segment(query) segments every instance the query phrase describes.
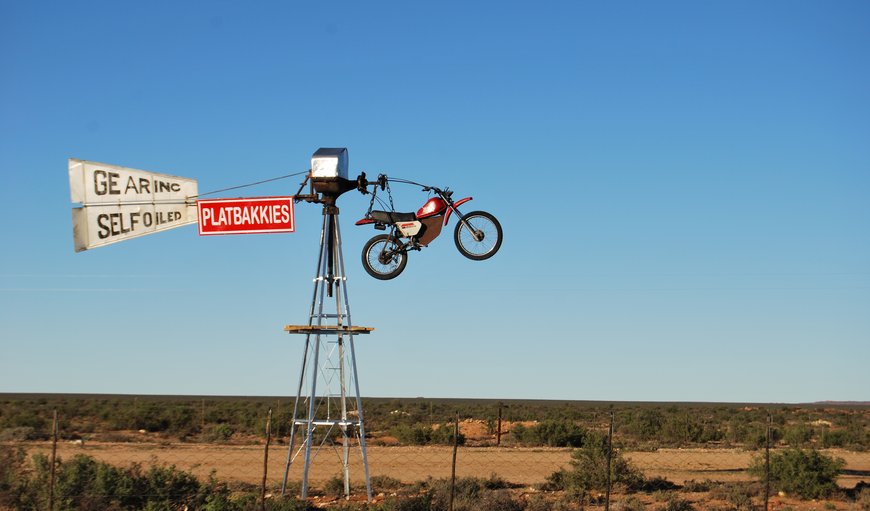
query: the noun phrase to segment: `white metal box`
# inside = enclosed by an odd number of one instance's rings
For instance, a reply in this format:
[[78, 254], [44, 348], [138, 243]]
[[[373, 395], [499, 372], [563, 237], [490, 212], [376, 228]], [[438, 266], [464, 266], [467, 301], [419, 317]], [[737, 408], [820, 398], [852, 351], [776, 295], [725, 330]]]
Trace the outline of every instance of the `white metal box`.
[[311, 176], [313, 179], [348, 178], [348, 153], [346, 148], [319, 148], [313, 155], [311, 159]]

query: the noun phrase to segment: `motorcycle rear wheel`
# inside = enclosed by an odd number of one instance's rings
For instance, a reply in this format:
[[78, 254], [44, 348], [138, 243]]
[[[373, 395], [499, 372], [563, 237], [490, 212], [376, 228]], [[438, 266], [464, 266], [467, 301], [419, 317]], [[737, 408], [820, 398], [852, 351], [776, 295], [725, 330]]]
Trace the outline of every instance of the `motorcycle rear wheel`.
[[462, 216], [458, 221], [454, 231], [454, 241], [459, 252], [466, 257], [473, 260], [484, 260], [493, 256], [500, 248], [503, 237], [502, 229], [497, 219], [492, 215], [483, 211], [474, 211]]
[[369, 275], [380, 280], [389, 280], [394, 278], [403, 272], [407, 263], [407, 253], [401, 248], [401, 244], [386, 234], [381, 234], [373, 237], [365, 244], [362, 253], [362, 263], [364, 268]]

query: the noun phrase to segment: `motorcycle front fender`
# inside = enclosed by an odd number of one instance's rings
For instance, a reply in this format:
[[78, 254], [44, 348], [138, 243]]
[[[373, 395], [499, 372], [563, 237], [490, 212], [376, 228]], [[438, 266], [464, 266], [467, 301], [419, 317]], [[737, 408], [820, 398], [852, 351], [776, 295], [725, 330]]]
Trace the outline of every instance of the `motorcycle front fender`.
[[446, 226], [453, 210], [454, 209], [463, 204], [472, 200], [472, 197], [468, 197], [457, 200], [453, 203], [452, 208], [448, 208], [444, 216], [443, 226]]

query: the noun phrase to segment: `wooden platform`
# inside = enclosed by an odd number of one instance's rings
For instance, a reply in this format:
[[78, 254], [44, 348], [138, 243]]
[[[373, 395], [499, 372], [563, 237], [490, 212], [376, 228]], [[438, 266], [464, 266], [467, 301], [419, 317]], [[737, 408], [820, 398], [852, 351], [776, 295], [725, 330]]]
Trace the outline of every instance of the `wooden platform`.
[[367, 334], [375, 329], [371, 327], [336, 325], [287, 325], [283, 328], [286, 332], [296, 334], [344, 334], [344, 333], [357, 335], [358, 334]]

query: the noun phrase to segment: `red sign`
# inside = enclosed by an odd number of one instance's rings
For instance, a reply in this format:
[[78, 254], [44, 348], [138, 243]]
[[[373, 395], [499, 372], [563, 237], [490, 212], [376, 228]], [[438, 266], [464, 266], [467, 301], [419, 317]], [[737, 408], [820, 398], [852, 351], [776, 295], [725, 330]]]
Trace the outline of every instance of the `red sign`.
[[294, 213], [294, 202], [291, 196], [275, 197], [197, 200], [199, 235], [205, 235], [269, 233], [294, 232], [295, 228]]

